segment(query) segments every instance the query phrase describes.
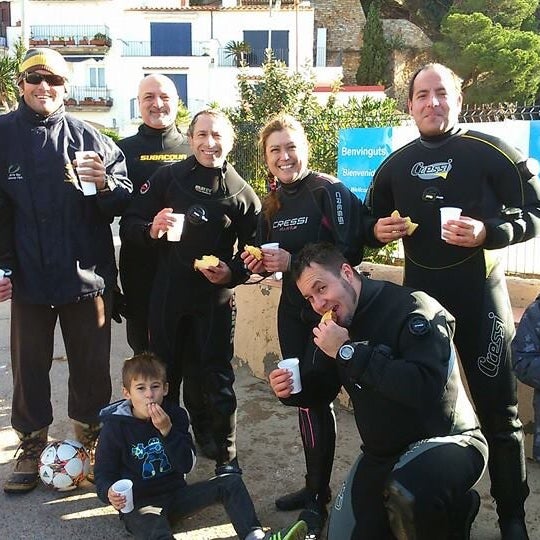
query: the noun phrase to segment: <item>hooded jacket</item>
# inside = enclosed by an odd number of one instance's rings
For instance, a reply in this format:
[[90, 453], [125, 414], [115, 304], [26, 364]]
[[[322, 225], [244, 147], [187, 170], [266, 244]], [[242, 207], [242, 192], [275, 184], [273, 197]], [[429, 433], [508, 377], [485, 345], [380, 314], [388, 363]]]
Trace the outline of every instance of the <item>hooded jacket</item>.
[[133, 481], [133, 494], [136, 508], [150, 504], [154, 498], [172, 493], [186, 485], [185, 475], [192, 470], [196, 462], [194, 446], [189, 430], [189, 422], [187, 413], [182, 407], [163, 401], [162, 408], [171, 417], [172, 427], [168, 435], [164, 438], [150, 420], [139, 419], [133, 416], [130, 400], [122, 400], [112, 404], [102, 410], [99, 417], [103, 424], [98, 442], [94, 469], [97, 495], [104, 503], [109, 504], [107, 493], [112, 484], [120, 479], [129, 479]]

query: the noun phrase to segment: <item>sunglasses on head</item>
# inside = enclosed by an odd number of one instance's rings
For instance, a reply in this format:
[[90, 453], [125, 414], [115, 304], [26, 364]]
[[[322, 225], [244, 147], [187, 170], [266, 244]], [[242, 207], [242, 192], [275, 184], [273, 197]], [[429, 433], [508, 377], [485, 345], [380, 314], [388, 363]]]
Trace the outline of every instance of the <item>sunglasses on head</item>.
[[30, 73], [25, 73], [24, 80], [28, 83], [34, 85], [39, 85], [42, 81], [46, 81], [49, 86], [63, 86], [65, 83], [65, 78], [59, 75], [49, 74], [43, 74], [35, 72]]

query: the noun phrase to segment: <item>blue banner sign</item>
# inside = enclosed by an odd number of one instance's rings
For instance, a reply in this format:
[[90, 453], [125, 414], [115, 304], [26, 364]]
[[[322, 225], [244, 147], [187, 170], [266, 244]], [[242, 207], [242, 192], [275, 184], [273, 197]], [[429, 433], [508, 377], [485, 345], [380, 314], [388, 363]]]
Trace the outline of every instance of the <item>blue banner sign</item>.
[[[418, 137], [418, 132], [415, 126], [402, 126], [398, 127], [368, 128], [359, 128], [343, 129], [339, 131], [338, 154], [338, 168], [337, 177], [363, 201], [366, 195], [367, 190], [378, 167], [391, 153]], [[527, 157], [531, 157], [540, 161], [540, 120], [528, 121], [511, 120], [502, 122], [462, 124], [462, 127], [477, 131], [491, 134], [500, 138], [519, 149]]]

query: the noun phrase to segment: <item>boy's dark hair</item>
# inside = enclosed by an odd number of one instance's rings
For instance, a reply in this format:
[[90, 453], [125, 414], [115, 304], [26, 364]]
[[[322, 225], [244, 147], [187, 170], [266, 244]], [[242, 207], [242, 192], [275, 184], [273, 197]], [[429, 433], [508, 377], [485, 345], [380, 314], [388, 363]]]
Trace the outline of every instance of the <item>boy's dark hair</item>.
[[296, 255], [292, 264], [291, 273], [293, 280], [297, 281], [305, 269], [314, 263], [318, 264], [338, 277], [341, 275], [341, 269], [343, 264], [348, 262], [342, 253], [332, 244], [325, 241], [320, 243], [312, 243], [308, 244]]
[[123, 387], [129, 390], [131, 382], [136, 378], [139, 377], [146, 379], [158, 379], [165, 383], [167, 382], [167, 373], [165, 364], [156, 356], [149, 352], [145, 352], [133, 356], [124, 362], [122, 370], [122, 381]]

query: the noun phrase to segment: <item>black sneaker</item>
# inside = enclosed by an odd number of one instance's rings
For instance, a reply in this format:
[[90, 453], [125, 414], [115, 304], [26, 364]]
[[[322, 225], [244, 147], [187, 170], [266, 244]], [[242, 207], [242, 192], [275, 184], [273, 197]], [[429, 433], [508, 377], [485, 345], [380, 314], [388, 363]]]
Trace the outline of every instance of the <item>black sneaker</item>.
[[501, 540], [530, 540], [528, 535], [524, 518], [520, 517], [511, 517], [513, 518], [499, 519], [499, 526], [501, 533]]
[[275, 532], [267, 532], [264, 537], [264, 540], [302, 540], [306, 539], [307, 527], [306, 523], [302, 521], [299, 521], [291, 526], [280, 530]]
[[318, 540], [321, 536], [325, 524], [328, 516], [327, 509], [312, 501], [308, 501], [304, 510], [300, 514], [298, 519], [305, 522], [307, 526], [306, 540]]
[[237, 458], [235, 458], [229, 462], [218, 465], [216, 465], [215, 471], [215, 475], [218, 476], [229, 474], [242, 474], [242, 470], [239, 466]]
[[478, 513], [480, 506], [480, 497], [477, 491], [471, 488], [465, 495], [462, 503], [457, 513], [456, 520], [456, 528], [450, 533], [450, 540], [469, 540], [472, 525]]

